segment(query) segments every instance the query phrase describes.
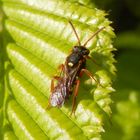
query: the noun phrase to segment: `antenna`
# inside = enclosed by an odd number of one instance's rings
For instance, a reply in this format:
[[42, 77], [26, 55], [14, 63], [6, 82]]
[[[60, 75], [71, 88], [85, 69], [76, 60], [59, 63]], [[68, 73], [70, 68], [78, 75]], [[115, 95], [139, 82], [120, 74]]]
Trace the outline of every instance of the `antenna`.
[[83, 46], [86, 47], [87, 43], [95, 36], [106, 27], [103, 27], [101, 28], [94, 33], [84, 44]]
[[81, 43], [78, 35], [74, 27], [74, 26], [70, 20], [69, 21], [69, 22], [75, 34], [78, 41], [79, 46], [81, 46]]

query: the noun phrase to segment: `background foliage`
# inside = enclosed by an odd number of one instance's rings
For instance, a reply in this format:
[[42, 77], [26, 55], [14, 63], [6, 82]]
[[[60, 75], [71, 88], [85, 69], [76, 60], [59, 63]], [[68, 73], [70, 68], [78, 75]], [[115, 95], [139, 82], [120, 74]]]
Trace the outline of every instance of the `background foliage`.
[[113, 140], [121, 139], [122, 140], [139, 140], [140, 138], [140, 83], [140, 71], [139, 73], [140, 65], [140, 39], [139, 41], [140, 35], [140, 11], [139, 9], [140, 1], [134, 0], [135, 1], [129, 0], [104, 0], [104, 3], [100, 1], [97, 1], [97, 5], [101, 8], [101, 7], [106, 10], [109, 11], [109, 16], [110, 18], [113, 22], [113, 26], [115, 29], [116, 35], [117, 37], [114, 45], [118, 48], [118, 50], [115, 54], [117, 61], [117, 77], [116, 81], [114, 85], [116, 92], [113, 96], [114, 102], [112, 109], [113, 109], [112, 123], [112, 127], [108, 129], [107, 133], [105, 133], [104, 138], [104, 139], [108, 140], [113, 138]]

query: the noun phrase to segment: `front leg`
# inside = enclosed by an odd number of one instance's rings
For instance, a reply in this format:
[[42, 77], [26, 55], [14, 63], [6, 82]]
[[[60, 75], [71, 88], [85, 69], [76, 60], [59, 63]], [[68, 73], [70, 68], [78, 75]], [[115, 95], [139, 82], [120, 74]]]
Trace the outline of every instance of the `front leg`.
[[91, 73], [91, 72], [86, 69], [82, 69], [80, 72], [79, 76], [80, 78], [83, 74], [84, 73], [87, 75], [98, 84], [102, 87], [103, 87], [94, 77]]
[[99, 67], [97, 68], [100, 68], [100, 65], [93, 59], [91, 58], [93, 57], [87, 56], [86, 57], [86, 58], [91, 60], [94, 64], [97, 64], [95, 65]]

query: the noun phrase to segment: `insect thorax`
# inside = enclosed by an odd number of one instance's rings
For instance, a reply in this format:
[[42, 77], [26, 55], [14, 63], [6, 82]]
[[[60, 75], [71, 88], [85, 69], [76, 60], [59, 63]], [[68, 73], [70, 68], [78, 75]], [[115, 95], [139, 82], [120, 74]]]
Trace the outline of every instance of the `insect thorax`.
[[89, 50], [82, 46], [75, 46], [73, 49], [72, 53], [67, 57], [67, 63], [69, 67], [72, 67], [79, 63], [80, 60], [84, 60], [86, 55], [87, 57], [89, 53]]

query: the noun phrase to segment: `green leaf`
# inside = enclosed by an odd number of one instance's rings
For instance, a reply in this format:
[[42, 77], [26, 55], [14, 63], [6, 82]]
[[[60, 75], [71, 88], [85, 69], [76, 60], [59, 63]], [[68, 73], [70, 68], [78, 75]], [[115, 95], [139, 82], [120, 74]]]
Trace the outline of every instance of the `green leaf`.
[[[2, 44], [3, 46], [2, 37], [2, 21], [3, 17], [2, 8], [0, 5], [0, 139], [2, 136], [2, 132], [3, 118], [3, 106], [4, 92], [4, 78], [3, 80], [4, 71], [3, 67], [4, 67], [3, 59]], [[0, 3], [1, 5], [1, 1]]]
[[[115, 74], [115, 68], [113, 64], [115, 61], [111, 52], [115, 50], [112, 45], [112, 38], [115, 36], [109, 23], [112, 23], [105, 18], [106, 13], [97, 9], [92, 9], [78, 3], [61, 0], [40, 0], [36, 1], [18, 0], [10, 0], [12, 1], [3, 0], [3, 9], [6, 16], [4, 22], [5, 31], [4, 34], [4, 54], [6, 71], [5, 82], [5, 96], [3, 105], [4, 107], [4, 118], [3, 127], [10, 126], [11, 130], [4, 131], [4, 138], [10, 139], [9, 135], [13, 135], [11, 137], [23, 140], [28, 139], [71, 139], [75, 140], [80, 139], [80, 140], [93, 139], [101, 139], [101, 133], [104, 132], [104, 123], [109, 122], [109, 117], [111, 113], [110, 105], [112, 101], [109, 94], [114, 91], [111, 85]], [[102, 86], [98, 86], [96, 82], [85, 77], [81, 78], [81, 82], [77, 102], [77, 106], [75, 116], [70, 116], [71, 110], [72, 98], [69, 99], [62, 108], [53, 108], [46, 110], [46, 108], [50, 94], [50, 83], [53, 76], [59, 74], [57, 67], [64, 62], [70, 51], [77, 42], [76, 38], [70, 25], [67, 20], [71, 20], [74, 25], [82, 43], [82, 44], [96, 31], [102, 27], [106, 28], [96, 36], [87, 46], [89, 48], [91, 57], [100, 65], [98, 66], [89, 60], [87, 63], [87, 69], [91, 71]]]
[[71, 2], [76, 2], [80, 4], [85, 5], [88, 7], [94, 8], [93, 7], [95, 8], [95, 5], [92, 0], [68, 0]]

